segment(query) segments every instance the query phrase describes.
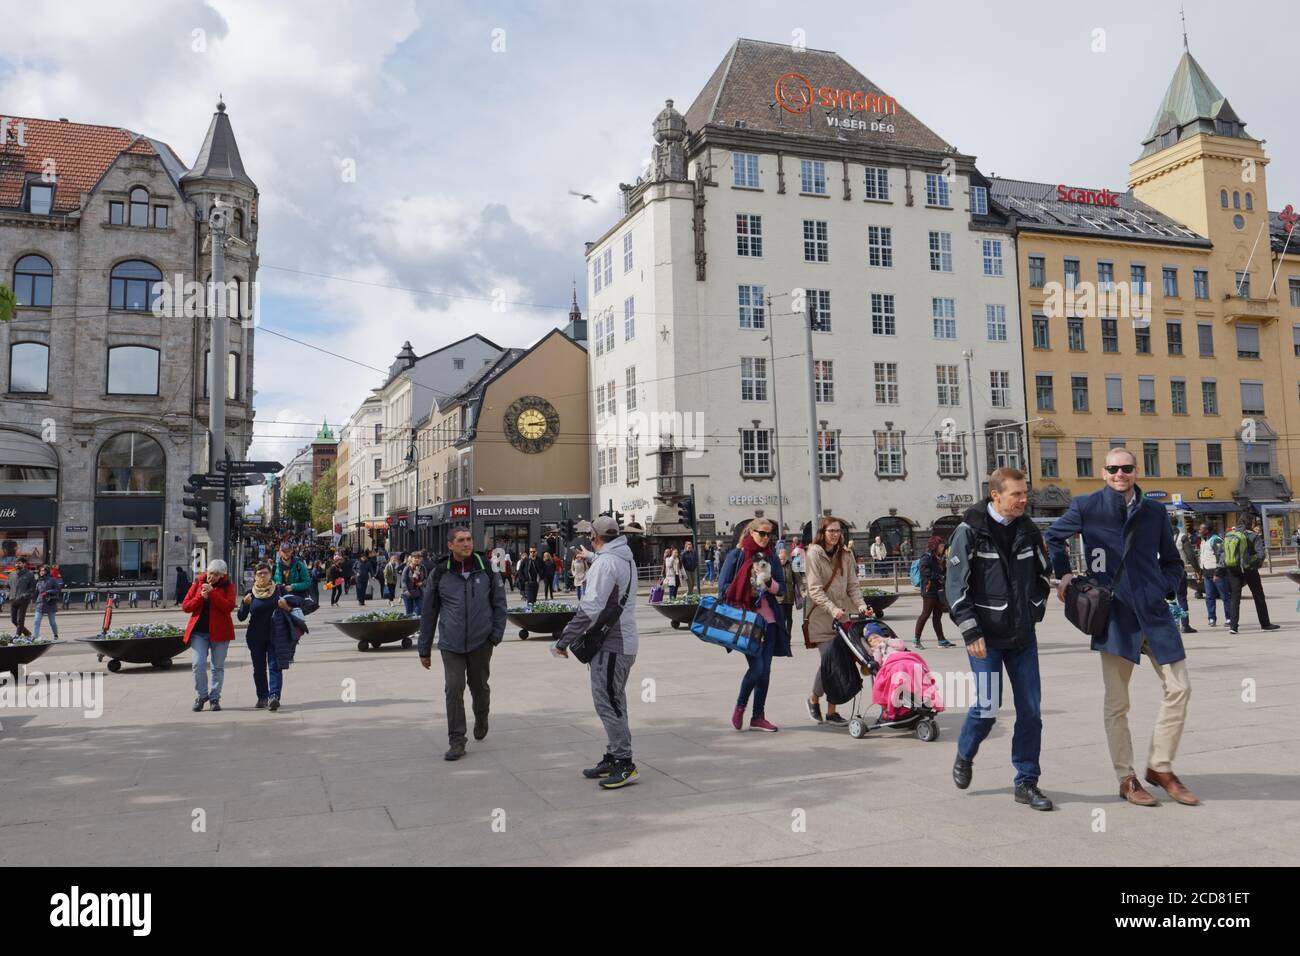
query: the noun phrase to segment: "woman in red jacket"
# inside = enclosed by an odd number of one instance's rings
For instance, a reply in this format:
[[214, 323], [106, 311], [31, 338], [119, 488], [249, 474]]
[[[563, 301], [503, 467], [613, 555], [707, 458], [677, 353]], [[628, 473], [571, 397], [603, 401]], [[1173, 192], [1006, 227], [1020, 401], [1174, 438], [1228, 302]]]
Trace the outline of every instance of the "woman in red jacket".
[[[198, 574], [182, 603], [182, 609], [191, 615], [185, 634], [185, 641], [192, 649], [192, 665], [196, 694], [193, 712], [201, 711], [205, 703], [210, 703], [212, 711], [219, 711], [225, 659], [235, 632], [231, 615], [236, 603], [236, 589], [229, 577], [226, 563], [218, 558], [209, 563], [206, 574]], [[211, 683], [210, 690], [206, 662], [211, 659]]]

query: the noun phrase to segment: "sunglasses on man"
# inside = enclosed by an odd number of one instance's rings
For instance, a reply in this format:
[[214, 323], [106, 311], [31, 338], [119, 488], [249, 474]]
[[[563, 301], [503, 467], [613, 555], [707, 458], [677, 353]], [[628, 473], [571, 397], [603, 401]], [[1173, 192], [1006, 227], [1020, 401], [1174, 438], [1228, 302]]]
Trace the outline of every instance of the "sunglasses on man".
[[1120, 472], [1127, 474], [1132, 474], [1135, 470], [1135, 465], [1131, 464], [1126, 464], [1122, 465], [1108, 465], [1104, 466], [1104, 470], [1109, 474], [1113, 475]]

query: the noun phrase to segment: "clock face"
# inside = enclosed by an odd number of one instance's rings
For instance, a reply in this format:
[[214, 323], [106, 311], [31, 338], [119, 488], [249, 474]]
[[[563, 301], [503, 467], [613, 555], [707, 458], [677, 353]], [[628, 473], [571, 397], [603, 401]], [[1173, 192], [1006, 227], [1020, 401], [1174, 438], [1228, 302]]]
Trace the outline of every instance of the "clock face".
[[544, 451], [554, 443], [559, 431], [559, 417], [553, 406], [543, 398], [536, 396], [524, 396], [512, 403], [504, 415], [504, 431], [511, 444], [520, 451], [531, 454]]
[[539, 439], [545, 432], [547, 428], [545, 416], [538, 410], [534, 408], [529, 408], [521, 413], [516, 420], [519, 433], [526, 439]]

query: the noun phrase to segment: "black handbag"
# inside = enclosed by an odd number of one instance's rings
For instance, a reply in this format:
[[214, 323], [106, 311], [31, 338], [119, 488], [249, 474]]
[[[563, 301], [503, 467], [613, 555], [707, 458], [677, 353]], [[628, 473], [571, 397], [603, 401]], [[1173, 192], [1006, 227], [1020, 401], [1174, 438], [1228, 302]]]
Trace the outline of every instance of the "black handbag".
[[1110, 612], [1114, 597], [1114, 586], [1122, 573], [1132, 541], [1132, 536], [1136, 529], [1136, 524], [1126, 537], [1123, 555], [1109, 586], [1090, 576], [1073, 575], [1066, 588], [1065, 613], [1068, 621], [1081, 631], [1094, 640], [1104, 640], [1108, 631]]
[[301, 599], [300, 608], [304, 616], [310, 615], [320, 608], [317, 601], [310, 597], [305, 597]]
[[603, 624], [598, 623], [572, 640], [567, 648], [580, 663], [589, 664], [599, 652], [611, 628], [620, 618], [631, 590], [636, 580], [636, 569], [634, 564], [631, 568], [629, 583], [618, 606], [618, 612], [612, 616]]

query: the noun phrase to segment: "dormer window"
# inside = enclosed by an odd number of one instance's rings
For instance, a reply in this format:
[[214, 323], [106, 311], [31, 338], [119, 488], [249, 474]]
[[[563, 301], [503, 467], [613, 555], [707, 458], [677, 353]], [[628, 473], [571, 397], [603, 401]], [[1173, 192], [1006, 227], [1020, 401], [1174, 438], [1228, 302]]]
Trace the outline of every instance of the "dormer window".
[[149, 196], [147, 190], [141, 187], [136, 187], [129, 192], [129, 226], [143, 228], [149, 225]]
[[27, 200], [27, 212], [36, 215], [49, 215], [52, 210], [54, 190], [54, 186], [46, 183], [33, 183], [28, 185]]

